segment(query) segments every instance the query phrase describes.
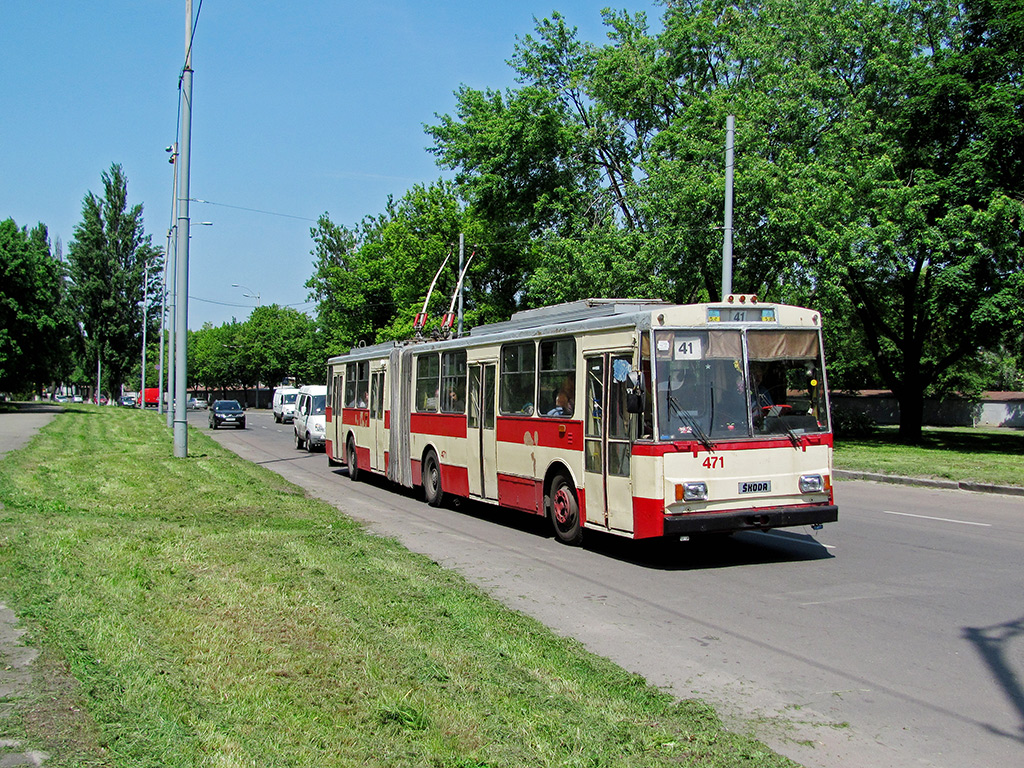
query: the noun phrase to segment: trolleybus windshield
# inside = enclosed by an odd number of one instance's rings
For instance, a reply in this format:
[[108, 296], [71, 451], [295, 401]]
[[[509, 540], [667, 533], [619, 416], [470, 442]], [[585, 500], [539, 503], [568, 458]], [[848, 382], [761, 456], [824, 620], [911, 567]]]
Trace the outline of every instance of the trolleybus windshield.
[[715, 440], [768, 436], [786, 436], [798, 440], [800, 435], [829, 431], [819, 333], [814, 330], [785, 330], [770, 329], [686, 330], [655, 330], [655, 400], [659, 437], [664, 440]]

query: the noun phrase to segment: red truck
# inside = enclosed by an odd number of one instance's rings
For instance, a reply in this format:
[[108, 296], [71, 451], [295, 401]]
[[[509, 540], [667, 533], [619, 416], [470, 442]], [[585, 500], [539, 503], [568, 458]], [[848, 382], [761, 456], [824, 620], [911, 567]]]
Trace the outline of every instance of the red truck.
[[144, 388], [143, 395], [144, 406], [147, 407], [157, 408], [159, 404], [159, 388], [155, 387], [148, 388]]

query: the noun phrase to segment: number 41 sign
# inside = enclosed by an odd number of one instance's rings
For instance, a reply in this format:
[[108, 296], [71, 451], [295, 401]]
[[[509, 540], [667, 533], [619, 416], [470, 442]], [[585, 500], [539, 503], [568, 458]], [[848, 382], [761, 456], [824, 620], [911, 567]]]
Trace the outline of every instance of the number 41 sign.
[[702, 348], [701, 339], [698, 337], [685, 338], [681, 337], [676, 337], [675, 341], [674, 358], [677, 360], [698, 360], [702, 359]]

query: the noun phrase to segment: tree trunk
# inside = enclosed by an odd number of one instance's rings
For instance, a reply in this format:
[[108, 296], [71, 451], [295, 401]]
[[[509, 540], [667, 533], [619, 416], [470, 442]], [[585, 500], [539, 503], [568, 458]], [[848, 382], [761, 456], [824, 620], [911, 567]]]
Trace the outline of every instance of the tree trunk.
[[909, 383], [905, 381], [898, 398], [900, 413], [899, 436], [901, 443], [911, 445], [921, 444], [922, 439], [924, 397], [922, 388], [915, 382]]

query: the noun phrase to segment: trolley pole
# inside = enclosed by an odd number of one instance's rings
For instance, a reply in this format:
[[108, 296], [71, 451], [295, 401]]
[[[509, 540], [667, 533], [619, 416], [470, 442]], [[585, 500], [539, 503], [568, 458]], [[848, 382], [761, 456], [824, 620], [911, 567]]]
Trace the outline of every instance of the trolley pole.
[[[457, 337], [461, 337], [463, 332], [463, 305], [464, 283], [459, 284], [458, 309]], [[458, 276], [462, 277], [464, 266], [464, 233], [460, 233], [459, 238], [459, 265]]]
[[729, 114], [726, 121], [725, 189], [724, 228], [722, 278], [722, 301], [732, 292], [733, 248], [732, 238], [733, 232], [733, 194], [734, 172], [734, 139], [735, 117]]
[[174, 437], [174, 456], [178, 458], [187, 457], [187, 321], [189, 234], [189, 183], [193, 71], [191, 59], [192, 25], [192, 0], [186, 0], [185, 62], [181, 78], [181, 139], [178, 159], [182, 166], [178, 169], [177, 221], [175, 327], [175, 338]]

